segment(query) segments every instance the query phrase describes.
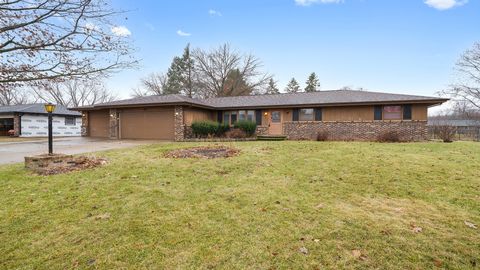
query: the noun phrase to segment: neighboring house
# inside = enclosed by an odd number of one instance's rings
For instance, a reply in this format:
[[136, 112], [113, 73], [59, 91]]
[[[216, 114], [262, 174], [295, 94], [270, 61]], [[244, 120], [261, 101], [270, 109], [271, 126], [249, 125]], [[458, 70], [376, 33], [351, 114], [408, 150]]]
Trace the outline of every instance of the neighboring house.
[[119, 139], [160, 139], [180, 141], [192, 137], [190, 125], [196, 120], [212, 120], [231, 124], [238, 120], [250, 120], [257, 122], [257, 135], [284, 135], [291, 139], [300, 139], [313, 138], [321, 131], [327, 132], [332, 140], [375, 140], [379, 134], [389, 131], [396, 131], [406, 140], [423, 140], [427, 138], [427, 112], [429, 107], [441, 104], [449, 99], [443, 98], [347, 90], [335, 90], [303, 93], [210, 98], [205, 100], [189, 98], [181, 95], [149, 96], [111, 102], [72, 109], [82, 111], [83, 122], [82, 135], [86, 136]]
[[[48, 118], [43, 104], [28, 104], [24, 105], [2, 106], [0, 108], [0, 136], [7, 136], [10, 129], [14, 131], [14, 136], [27, 137], [44, 137], [48, 136]], [[57, 105], [52, 118], [53, 136], [81, 136], [81, 114], [78, 112], [68, 110], [65, 106]]]

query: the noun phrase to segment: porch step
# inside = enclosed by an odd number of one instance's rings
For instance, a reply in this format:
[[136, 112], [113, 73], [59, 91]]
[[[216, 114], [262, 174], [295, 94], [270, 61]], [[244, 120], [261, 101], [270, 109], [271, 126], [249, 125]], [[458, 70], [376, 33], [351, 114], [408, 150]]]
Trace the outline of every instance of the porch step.
[[260, 141], [283, 141], [287, 139], [287, 136], [281, 135], [259, 135], [261, 136], [257, 136], [257, 140]]

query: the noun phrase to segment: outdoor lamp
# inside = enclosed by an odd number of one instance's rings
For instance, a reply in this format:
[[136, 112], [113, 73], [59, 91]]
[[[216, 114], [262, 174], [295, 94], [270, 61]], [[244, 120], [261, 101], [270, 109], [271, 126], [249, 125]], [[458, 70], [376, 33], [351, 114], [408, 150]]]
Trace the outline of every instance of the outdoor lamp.
[[48, 113], [52, 113], [55, 109], [56, 106], [55, 105], [51, 103], [48, 103], [44, 105], [45, 109]]
[[56, 106], [55, 105], [51, 103], [47, 103], [46, 105], [45, 103], [45, 110], [47, 111], [48, 115], [48, 147], [49, 151], [48, 152], [49, 155], [53, 155], [53, 137], [52, 118], [52, 114], [55, 109]]

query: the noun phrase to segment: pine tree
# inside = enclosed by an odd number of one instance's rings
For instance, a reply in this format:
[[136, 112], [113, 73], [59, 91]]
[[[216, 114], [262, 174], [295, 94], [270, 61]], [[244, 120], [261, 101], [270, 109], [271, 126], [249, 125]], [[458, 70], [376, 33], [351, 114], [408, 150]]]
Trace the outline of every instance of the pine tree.
[[270, 78], [265, 94], [279, 94], [280, 92], [277, 86], [275, 80], [274, 82], [273, 78]]
[[288, 84], [285, 90], [288, 93], [295, 93], [300, 92], [300, 87], [298, 83], [295, 79], [296, 78], [292, 78]]
[[308, 78], [306, 82], [305, 92], [312, 92], [319, 91], [320, 89], [320, 83], [318, 78], [314, 71], [312, 72]]
[[184, 50], [182, 57], [175, 56], [173, 60], [170, 67], [167, 73], [167, 84], [165, 89], [164, 94], [183, 94], [192, 97], [195, 95], [194, 82], [193, 83], [194, 69], [194, 61], [191, 55], [190, 50], [190, 46], [188, 43]]

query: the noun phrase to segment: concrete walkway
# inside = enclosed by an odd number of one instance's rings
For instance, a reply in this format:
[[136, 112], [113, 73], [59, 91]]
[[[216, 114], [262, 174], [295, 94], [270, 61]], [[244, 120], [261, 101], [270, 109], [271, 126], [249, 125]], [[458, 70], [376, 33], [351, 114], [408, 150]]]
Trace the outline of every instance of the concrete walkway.
[[[54, 140], [54, 152], [68, 154], [76, 154], [123, 148], [131, 147], [146, 144], [156, 143], [160, 141], [140, 140], [114, 140], [78, 137], [74, 137], [70, 138], [60, 138]], [[23, 162], [25, 156], [40, 154], [48, 152], [48, 141], [43, 139], [41, 140], [10, 142], [0, 142], [0, 164], [6, 164], [19, 162]]]

